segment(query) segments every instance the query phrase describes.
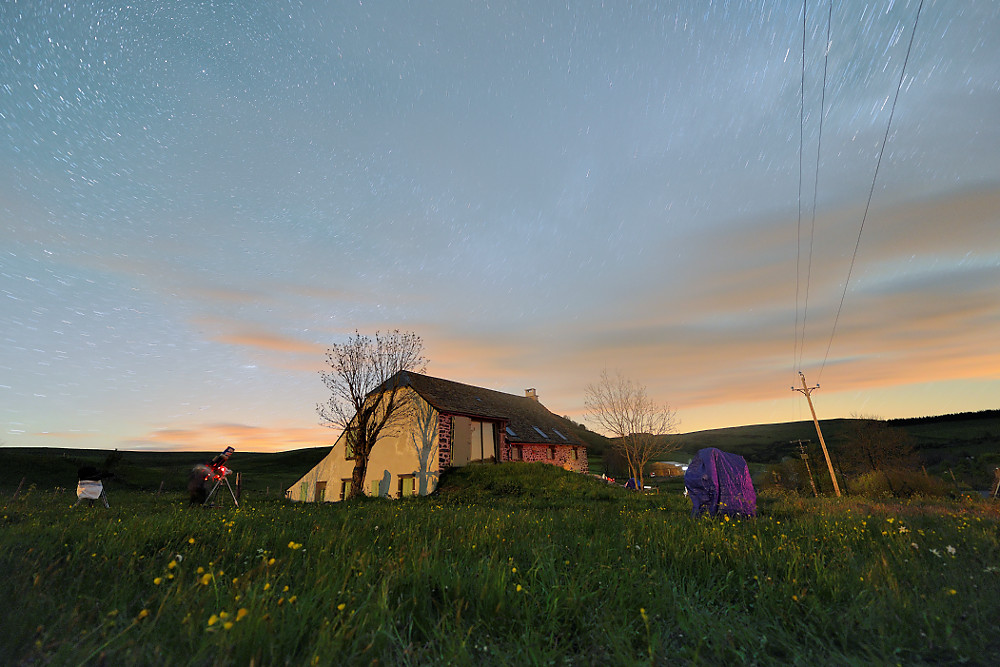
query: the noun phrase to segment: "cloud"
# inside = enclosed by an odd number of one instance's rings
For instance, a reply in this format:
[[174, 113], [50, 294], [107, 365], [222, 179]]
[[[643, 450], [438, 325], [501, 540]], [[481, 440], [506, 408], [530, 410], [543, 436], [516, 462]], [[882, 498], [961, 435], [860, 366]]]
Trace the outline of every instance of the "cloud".
[[90, 439], [94, 437], [95, 433], [94, 431], [90, 431], [86, 432], [82, 431], [42, 431], [40, 432], [35, 432], [30, 434], [31, 436], [43, 438], [51, 438], [63, 440], [67, 440]]
[[123, 447], [140, 450], [145, 449], [161, 451], [210, 451], [221, 450], [231, 445], [238, 451], [271, 452], [331, 445], [336, 441], [337, 431], [319, 426], [258, 426], [230, 423], [199, 425], [187, 428], [160, 429], [141, 437], [122, 442]]
[[200, 300], [206, 300], [219, 304], [233, 304], [237, 305], [250, 304], [257, 304], [272, 301], [274, 297], [263, 290], [257, 289], [228, 287], [199, 284], [188, 286], [186, 291], [188, 298], [196, 298]]
[[[693, 408], [786, 400], [800, 367], [812, 383], [822, 376], [825, 385], [843, 391], [874, 390], [963, 379], [986, 380], [1000, 378], [1000, 360], [994, 346], [1000, 322], [995, 293], [1000, 268], [1000, 237], [991, 231], [1000, 227], [1000, 188], [988, 187], [874, 208], [869, 218], [842, 311], [833, 330], [862, 211], [857, 208], [836, 210], [820, 216], [812, 267], [803, 363], [795, 364], [795, 220], [773, 218], [687, 237], [692, 257], [713, 257], [709, 265], [687, 260], [646, 273], [622, 267], [634, 286], [596, 298], [590, 311], [567, 317], [517, 318], [518, 325], [489, 318], [433, 327], [427, 337], [433, 373], [518, 394], [521, 386], [534, 386], [562, 412], [579, 415], [584, 387], [604, 368], [619, 369], [645, 384], [662, 400]], [[801, 328], [805, 313], [805, 252], [798, 317]], [[914, 407], [930, 414], [934, 408]]]
[[223, 334], [213, 338], [219, 342], [250, 348], [257, 351], [294, 354], [299, 355], [309, 355], [315, 357], [321, 357], [326, 348], [320, 345], [289, 336], [285, 336], [258, 330], [244, 330], [246, 331]]

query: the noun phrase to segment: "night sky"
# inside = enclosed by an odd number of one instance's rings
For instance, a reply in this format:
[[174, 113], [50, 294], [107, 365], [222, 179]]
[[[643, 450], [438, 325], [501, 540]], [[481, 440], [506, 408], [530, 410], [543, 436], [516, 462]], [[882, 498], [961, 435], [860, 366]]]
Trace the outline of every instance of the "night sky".
[[326, 347], [352, 333], [401, 328], [423, 336], [431, 375], [519, 394], [531, 386], [555, 413], [583, 419], [584, 388], [606, 368], [625, 372], [678, 411], [682, 431], [809, 418], [804, 398], [790, 389], [805, 372], [821, 419], [864, 414], [904, 417], [1000, 407], [1000, 2], [924, 0], [910, 50], [920, 0], [837, 1], [827, 39], [828, 3], [808, 2], [804, 50], [802, 2], [357, 2], [6, 2], [0, 4], [0, 441], [7, 446], [277, 450], [332, 443], [335, 432], [319, 427], [315, 405], [327, 397], [318, 375]]

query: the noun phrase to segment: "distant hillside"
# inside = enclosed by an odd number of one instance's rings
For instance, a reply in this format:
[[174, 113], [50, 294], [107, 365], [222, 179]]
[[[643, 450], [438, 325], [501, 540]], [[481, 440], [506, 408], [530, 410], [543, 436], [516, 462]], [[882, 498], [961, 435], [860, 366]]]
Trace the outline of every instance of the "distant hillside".
[[973, 422], [983, 420], [994, 420], [1000, 417], [1000, 410], [985, 410], [976, 412], [956, 413], [934, 416], [929, 416], [910, 418], [887, 419], [887, 423], [892, 426], [903, 426], [919, 424], [926, 424], [952, 422]]
[[[194, 465], [210, 461], [219, 452], [146, 452], [74, 449], [2, 447], [0, 451], [4, 462], [0, 475], [0, 492], [11, 495], [23, 479], [25, 489], [33, 484], [39, 488], [76, 488], [78, 467], [90, 464], [102, 470], [110, 466], [115, 476], [108, 488], [157, 491], [162, 483], [165, 491], [176, 492], [186, 488], [188, 474]], [[274, 453], [243, 453], [236, 451], [228, 465], [233, 471], [241, 473], [244, 489], [260, 492], [279, 493], [304, 474], [329, 452], [329, 446]]]
[[[889, 420], [888, 424], [907, 433], [913, 446], [928, 466], [956, 464], [967, 458], [1000, 453], [1000, 410], [907, 419]], [[780, 461], [784, 457], [798, 455], [796, 440], [809, 441], [807, 447], [818, 447], [818, 440], [813, 421], [809, 421], [743, 426], [694, 432], [670, 437], [680, 444], [680, 451], [689, 456], [705, 447], [715, 447], [742, 455], [750, 462], [769, 463]], [[857, 420], [853, 419], [820, 420], [825, 441], [832, 451], [843, 445]]]
[[599, 456], [611, 446], [611, 441], [606, 437], [600, 434], [590, 430], [584, 425], [573, 421], [566, 417], [562, 417], [567, 423], [569, 429], [575, 435], [586, 445], [590, 456]]
[[[765, 463], [780, 461], [783, 457], [797, 454], [797, 440], [808, 441], [819, 444], [813, 421], [793, 422], [732, 427], [699, 431], [669, 437], [679, 444], [679, 453], [673, 458], [683, 458], [680, 453], [691, 456], [704, 447], [714, 447], [743, 456], [750, 462]], [[846, 419], [821, 420], [821, 427], [828, 446], [842, 440], [849, 431], [852, 420]]]

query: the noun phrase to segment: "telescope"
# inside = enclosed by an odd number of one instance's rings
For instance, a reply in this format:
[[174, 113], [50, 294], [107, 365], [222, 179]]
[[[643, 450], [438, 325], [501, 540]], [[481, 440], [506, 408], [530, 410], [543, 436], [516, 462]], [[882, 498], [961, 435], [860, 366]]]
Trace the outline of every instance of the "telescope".
[[206, 467], [207, 469], [206, 481], [214, 481], [214, 486], [208, 495], [205, 499], [204, 504], [208, 504], [216, 493], [222, 483], [224, 482], [230, 493], [236, 507], [240, 506], [236, 495], [227, 477], [234, 471], [225, 466], [229, 459], [236, 449], [230, 445], [222, 452], [211, 460]]

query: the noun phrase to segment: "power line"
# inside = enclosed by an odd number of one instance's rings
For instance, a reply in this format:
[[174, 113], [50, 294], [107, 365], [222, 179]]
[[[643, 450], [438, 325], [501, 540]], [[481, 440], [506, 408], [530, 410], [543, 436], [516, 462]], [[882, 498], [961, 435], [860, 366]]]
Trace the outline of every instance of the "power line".
[[818, 199], [818, 191], [823, 131], [823, 126], [825, 115], [825, 94], [826, 90], [829, 54], [831, 46], [832, 12], [833, 0], [828, 2], [828, 21], [826, 39], [824, 51], [824, 60], [818, 133], [814, 182], [813, 203], [812, 207], [809, 252], [807, 267], [806, 282], [803, 315], [801, 352], [804, 356], [805, 339], [808, 314], [809, 295], [811, 280], [811, 268], [817, 211]]
[[869, 193], [847, 276], [830, 337], [818, 377], [820, 378], [825, 367], [836, 331], [855, 263], [862, 235], [869, 211], [881, 162], [890, 132], [896, 106], [905, 76], [906, 67], [910, 56], [924, 0], [921, 0], [917, 10], [913, 28], [904, 60], [883, 139], [878, 155], [877, 161]]
[[797, 201], [798, 206], [797, 225], [796, 285], [795, 300], [795, 327], [793, 341], [793, 373], [800, 364], [799, 333], [799, 307], [801, 275], [801, 237], [802, 205], [804, 142], [804, 131], [805, 103], [804, 98], [805, 76], [806, 22], [807, 0], [803, 0], [802, 22], [801, 70], [800, 81], [800, 126], [799, 171]]

